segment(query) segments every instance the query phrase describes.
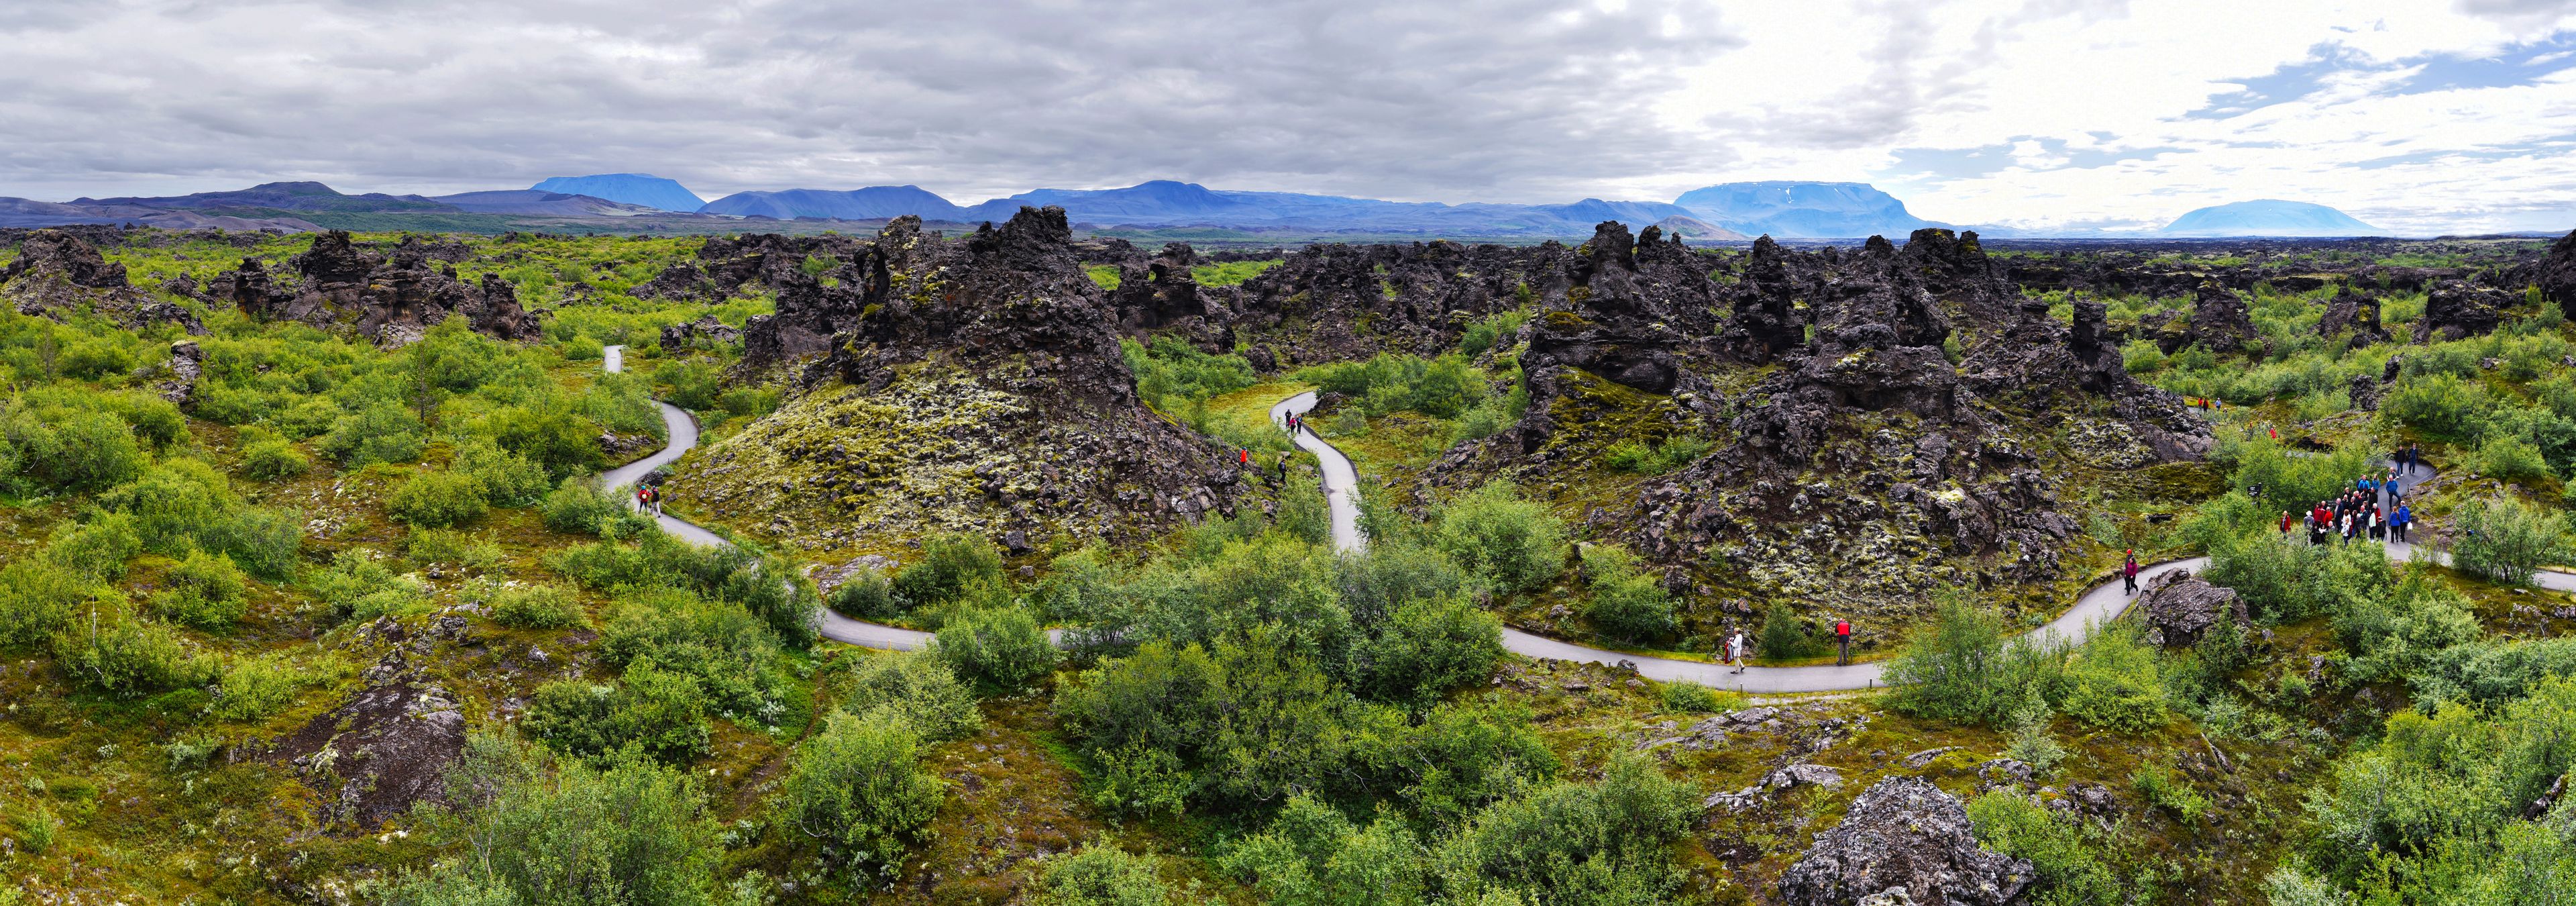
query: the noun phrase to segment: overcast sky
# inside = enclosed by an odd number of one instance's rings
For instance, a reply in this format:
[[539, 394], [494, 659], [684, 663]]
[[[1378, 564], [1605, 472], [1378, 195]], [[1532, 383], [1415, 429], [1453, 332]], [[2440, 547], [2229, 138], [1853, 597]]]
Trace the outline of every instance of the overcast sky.
[[739, 190], [915, 183], [964, 204], [1038, 187], [1099, 188], [1169, 177], [1212, 186], [1444, 201], [1668, 200], [1694, 186], [1759, 178], [1873, 182], [1934, 220], [2031, 226], [2156, 226], [2197, 205], [2267, 197], [2317, 201], [2399, 232], [2576, 227], [2576, 0], [1844, 2], [1386, 2], [1375, 0], [856, 3], [819, 0], [533, 1], [0, 0], [0, 195], [48, 199], [229, 189], [272, 180], [322, 180], [343, 191], [440, 192], [525, 187], [546, 176], [635, 171], [677, 178], [708, 199]]

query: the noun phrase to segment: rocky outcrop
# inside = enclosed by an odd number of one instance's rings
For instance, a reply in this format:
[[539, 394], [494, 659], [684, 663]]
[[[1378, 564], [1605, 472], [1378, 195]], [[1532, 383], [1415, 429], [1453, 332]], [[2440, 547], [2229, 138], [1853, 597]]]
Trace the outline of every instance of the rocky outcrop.
[[692, 322], [670, 325], [663, 328], [659, 337], [659, 344], [665, 351], [678, 351], [710, 345], [726, 345], [742, 341], [742, 330], [721, 323], [711, 314]]
[[468, 256], [460, 244], [426, 242], [410, 236], [386, 251], [358, 245], [347, 232], [333, 230], [317, 237], [310, 248], [289, 261], [295, 280], [290, 286], [251, 258], [208, 284], [210, 297], [229, 300], [256, 319], [298, 322], [359, 337], [390, 348], [409, 344], [451, 316], [463, 316], [474, 331], [503, 340], [535, 340], [541, 333], [537, 318], [523, 309], [511, 284], [490, 273], [471, 283], [458, 275], [454, 265]]
[[2555, 242], [2541, 259], [2519, 273], [2525, 278], [2521, 283], [2538, 287], [2544, 300], [2557, 306], [2572, 320], [2576, 320], [2576, 231], [2572, 231]]
[[2247, 606], [2234, 589], [2215, 586], [2185, 570], [2177, 569], [2159, 575], [2143, 590], [2137, 603], [2148, 627], [2147, 638], [2150, 643], [2170, 647], [2186, 647], [2197, 643], [2209, 629], [2221, 620], [2231, 621], [2243, 630], [2252, 626]]
[[[2260, 337], [2242, 297], [2236, 292], [2215, 281], [2204, 281], [2199, 285], [2184, 337], [2186, 345], [2197, 345], [2218, 353], [2236, 352]], [[2168, 354], [2179, 350], [2165, 349]]]
[[1408, 245], [1313, 245], [1291, 252], [1277, 265], [1237, 287], [1197, 287], [1206, 325], [1197, 325], [1184, 313], [1168, 326], [1216, 350], [1244, 344], [1267, 356], [1281, 369], [1317, 362], [1360, 359], [1389, 350], [1432, 356], [1451, 349], [1474, 320], [1524, 305], [1535, 305], [1552, 290], [1563, 293], [1573, 252], [1553, 240], [1535, 247], [1473, 246], [1442, 240]]
[[2330, 299], [2318, 325], [2319, 334], [2329, 338], [2349, 334], [2354, 347], [2386, 342], [2391, 338], [2381, 324], [2381, 305], [2379, 299], [2357, 292], [2347, 283]]
[[1805, 854], [1780, 875], [1777, 901], [1785, 906], [1848, 906], [1859, 903], [1977, 906], [2003, 906], [2021, 903], [2036, 874], [2028, 860], [2010, 858], [1979, 847], [1962, 803], [1922, 778], [1900, 777], [1880, 781], [1854, 799], [1841, 823], [1817, 836]]
[[465, 628], [465, 617], [439, 617], [430, 631], [412, 632], [388, 617], [360, 629], [360, 641], [382, 644], [388, 649], [364, 674], [366, 685], [343, 704], [268, 745], [235, 753], [287, 764], [324, 795], [323, 820], [369, 831], [408, 811], [412, 803], [441, 792], [445, 770], [463, 751], [466, 723], [454, 695], [425, 680], [420, 663], [434, 652], [435, 635], [455, 636]]
[[693, 260], [671, 266], [633, 291], [637, 298], [721, 300], [751, 287], [763, 287], [783, 293], [791, 284], [814, 282], [814, 275], [806, 272], [809, 260], [827, 264], [849, 261], [865, 243], [854, 238], [834, 235], [814, 236], [789, 236], [777, 234], [749, 234], [732, 237], [711, 237], [700, 247]]
[[179, 340], [170, 346], [171, 356], [167, 364], [168, 377], [156, 384], [155, 389], [165, 401], [184, 406], [193, 401], [195, 387], [203, 372], [203, 351], [195, 340]]
[[2421, 343], [2454, 340], [2491, 333], [2502, 321], [2505, 311], [2519, 300], [2516, 294], [2484, 284], [2461, 280], [2448, 280], [2435, 284], [2427, 293], [2424, 313], [2415, 321], [2414, 342]]
[[1752, 364], [1766, 364], [1805, 345], [1805, 322], [1797, 310], [1797, 300], [1812, 294], [1803, 274], [1791, 271], [1784, 250], [1767, 234], [1755, 240], [1740, 279], [1731, 289], [1731, 316], [1727, 321], [1721, 343], [1734, 359]]
[[180, 306], [157, 300], [130, 285], [124, 265], [106, 260], [94, 243], [71, 231], [39, 230], [26, 234], [18, 244], [19, 256], [0, 270], [0, 300], [10, 303], [21, 314], [62, 320], [68, 312], [87, 307], [128, 329], [141, 330], [157, 324], [174, 324], [190, 335], [204, 335], [207, 331], [193, 313]]
[[775, 315], [754, 319], [745, 329], [746, 358], [783, 365], [800, 350], [820, 348], [821, 357], [798, 368], [800, 392], [778, 410], [717, 445], [672, 481], [675, 496], [700, 501], [711, 510], [763, 514], [769, 521], [743, 527], [821, 551], [860, 537], [963, 530], [1019, 540], [1022, 548], [1102, 537], [1133, 539], [1213, 515], [1235, 513], [1255, 484], [1226, 447], [1158, 416], [1141, 402], [1121, 351], [1118, 307], [1076, 259], [1062, 209], [1024, 209], [1005, 224], [948, 241], [922, 235], [916, 218], [895, 219], [873, 242], [849, 250], [832, 283], [782, 294]]

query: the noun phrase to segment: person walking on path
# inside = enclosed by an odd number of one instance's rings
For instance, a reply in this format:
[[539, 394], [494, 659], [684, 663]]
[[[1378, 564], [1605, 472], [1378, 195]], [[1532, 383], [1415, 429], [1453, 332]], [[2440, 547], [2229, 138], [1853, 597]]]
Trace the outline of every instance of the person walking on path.
[[651, 490], [651, 499], [654, 516], [659, 517], [663, 515], [664, 493], [658, 485]]
[[649, 485], [638, 485], [635, 490], [637, 512], [649, 512], [651, 508], [651, 489]]
[[1834, 627], [1839, 649], [1837, 664], [1845, 667], [1850, 664], [1850, 648], [1852, 632], [1852, 626], [1848, 619], [1839, 619]]
[[1292, 454], [1288, 451], [1281, 451], [1277, 460], [1277, 468], [1280, 480], [1283, 484], [1287, 481]]
[[2391, 524], [2395, 540], [2399, 543], [2408, 543], [2407, 530], [2412, 520], [2411, 509], [2407, 504], [2399, 503]]
[[1745, 669], [1745, 637], [1743, 631], [1740, 627], [1732, 632], [1727, 640], [1728, 660], [1735, 665], [1732, 673], [1737, 674], [1743, 673]]
[[2124, 581], [2124, 595], [2135, 595], [2138, 591], [2137, 577], [2139, 573], [2139, 566], [2134, 555], [2134, 548], [2124, 552], [2124, 563], [2120, 570], [2121, 575]]

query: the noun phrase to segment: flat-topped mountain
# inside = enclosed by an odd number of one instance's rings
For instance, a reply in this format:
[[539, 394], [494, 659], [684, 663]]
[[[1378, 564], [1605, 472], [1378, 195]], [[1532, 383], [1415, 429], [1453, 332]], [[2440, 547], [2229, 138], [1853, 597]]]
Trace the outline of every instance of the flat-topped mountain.
[[2358, 236], [2379, 234], [2383, 231], [2331, 207], [2312, 203], [2272, 199], [2260, 199], [2199, 208], [2186, 213], [2161, 230], [2168, 235], [2209, 236]]
[[706, 202], [675, 180], [637, 173], [620, 173], [569, 177], [552, 177], [537, 183], [531, 190], [582, 195], [668, 211], [687, 213], [699, 210]]
[[1712, 185], [1684, 193], [1674, 201], [1693, 216], [1748, 236], [1766, 234], [1782, 238], [1859, 238], [1876, 235], [1910, 235], [1913, 230], [1951, 226], [1913, 216], [1902, 201], [1868, 184], [1794, 181], [1761, 181]]

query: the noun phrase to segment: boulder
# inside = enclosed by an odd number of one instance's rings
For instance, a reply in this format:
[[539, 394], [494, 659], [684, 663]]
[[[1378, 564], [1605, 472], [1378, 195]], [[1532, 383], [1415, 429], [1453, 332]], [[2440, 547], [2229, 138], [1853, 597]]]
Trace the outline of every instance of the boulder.
[[1818, 835], [1807, 851], [1780, 876], [1777, 901], [1785, 906], [1844, 906], [1876, 897], [1878, 902], [1970, 906], [2001, 906], [2019, 903], [2036, 876], [2031, 863], [1982, 849], [1974, 838], [1972, 825], [1960, 801], [1922, 778], [1900, 777], [1879, 781], [1854, 800], [1841, 823]]
[[463, 751], [466, 724], [455, 695], [426, 681], [418, 664], [433, 651], [432, 633], [409, 634], [389, 617], [360, 629], [361, 640], [390, 644], [391, 649], [364, 673], [365, 686], [338, 707], [265, 746], [253, 746], [235, 754], [288, 764], [325, 797], [322, 819], [368, 832], [409, 811], [412, 803], [442, 792], [445, 770]]
[[666, 326], [660, 333], [660, 346], [666, 350], [684, 350], [703, 344], [729, 344], [741, 341], [743, 334], [741, 330], [722, 323], [711, 314], [694, 321]]
[[2250, 629], [2251, 621], [2246, 605], [2234, 589], [2215, 586], [2185, 570], [2177, 569], [2159, 575], [2143, 590], [2137, 603], [2148, 626], [2147, 638], [2151, 643], [2171, 647], [2186, 647], [2195, 643], [2220, 619], [2232, 620], [2240, 629]]

